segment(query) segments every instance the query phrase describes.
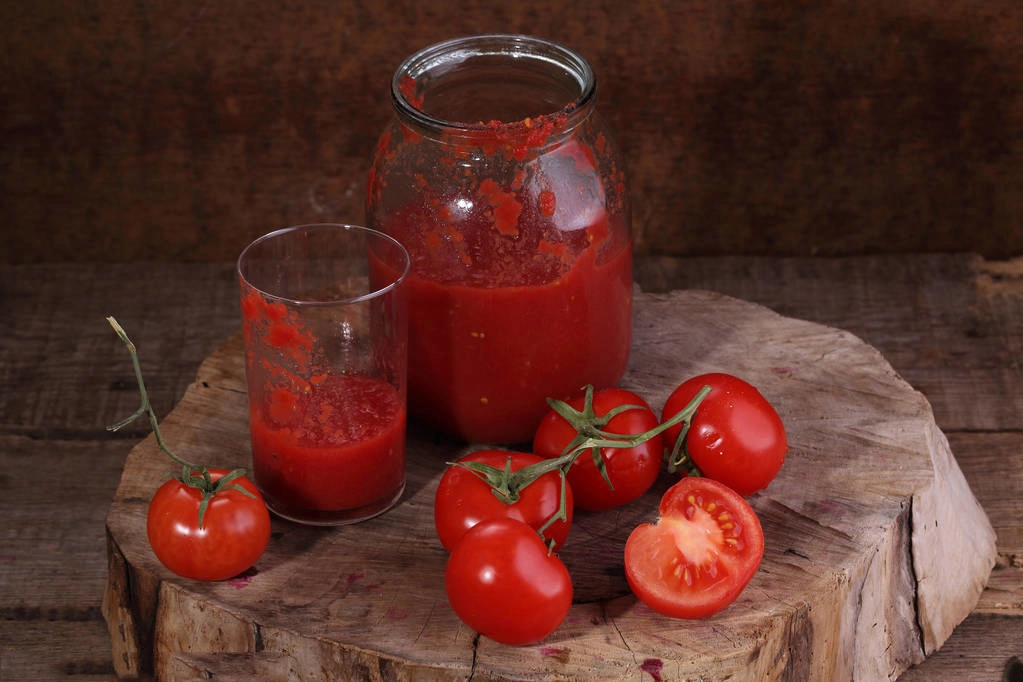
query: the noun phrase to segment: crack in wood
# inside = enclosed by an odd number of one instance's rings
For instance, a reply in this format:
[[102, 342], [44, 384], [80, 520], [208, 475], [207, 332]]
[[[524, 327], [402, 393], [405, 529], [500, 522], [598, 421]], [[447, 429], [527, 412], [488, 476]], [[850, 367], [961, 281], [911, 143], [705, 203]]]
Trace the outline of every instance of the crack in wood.
[[253, 651], [258, 653], [264, 651], [265, 645], [262, 634], [262, 627], [259, 623], [254, 621], [252, 624], [253, 636]]
[[805, 560], [810, 561], [810, 557], [805, 554], [800, 552], [793, 548], [787, 548], [784, 552], [785, 554], [792, 555], [799, 557]]
[[604, 621], [610, 625], [618, 635], [625, 649], [635, 656], [629, 644], [613, 616], [609, 615], [606, 602], [601, 602], [601, 615]]
[[477, 666], [479, 650], [479, 645], [482, 635], [475, 633], [472, 643], [472, 658], [469, 673], [466, 682], [471, 682], [475, 677]]
[[914, 552], [914, 537], [915, 521], [914, 517], [915, 497], [912, 497], [907, 505], [906, 518], [907, 523], [906, 536], [906, 549], [909, 572], [912, 583], [912, 594], [914, 617], [913, 621], [920, 648], [921, 660], [926, 657], [926, 631], [921, 618], [921, 611], [918, 575]]

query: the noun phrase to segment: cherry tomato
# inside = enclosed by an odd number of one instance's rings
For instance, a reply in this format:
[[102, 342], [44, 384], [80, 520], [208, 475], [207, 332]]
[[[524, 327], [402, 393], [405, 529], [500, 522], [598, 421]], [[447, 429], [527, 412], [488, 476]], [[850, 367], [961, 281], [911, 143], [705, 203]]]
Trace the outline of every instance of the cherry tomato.
[[571, 606], [573, 590], [568, 570], [559, 558], [550, 552], [536, 531], [521, 521], [508, 518], [496, 518], [482, 521], [467, 532], [451, 553], [445, 570], [445, 588], [450, 605], [464, 623], [486, 637], [507, 645], [525, 645], [535, 643], [552, 633], [564, 620]]
[[[784, 425], [776, 411], [757, 389], [742, 379], [723, 373], [711, 373], [694, 377], [681, 384], [668, 398], [662, 411], [662, 420], [666, 421], [684, 408], [703, 386], [710, 385], [712, 389], [697, 408], [685, 441], [686, 452], [703, 475], [726, 484], [742, 495], [747, 496], [765, 488], [775, 477], [783, 465], [788, 446]], [[681, 427], [677, 426], [664, 431], [664, 441], [667, 448], [672, 449]]]
[[[605, 447], [599, 450], [611, 487], [598, 469], [591, 451], [582, 451], [568, 470], [567, 478], [573, 490], [575, 505], [579, 508], [591, 511], [600, 511], [620, 506], [638, 498], [648, 490], [657, 478], [663, 462], [663, 437], [659, 434], [639, 445], [625, 448]], [[637, 409], [628, 409], [612, 417], [601, 429], [610, 433], [622, 435], [637, 435], [655, 428], [658, 424], [657, 417], [644, 399], [630, 391], [618, 388], [597, 390], [592, 396], [593, 415], [603, 417], [611, 410], [622, 406], [635, 405]], [[580, 433], [580, 429], [552, 408], [540, 423], [534, 437], [533, 450], [535, 454], [548, 458], [560, 457], [567, 445]], [[566, 402], [577, 411], [585, 412], [585, 397], [581, 396]]]
[[[269, 542], [271, 526], [270, 517], [262, 497], [253, 483], [243, 476], [230, 482], [243, 488], [254, 497], [249, 497], [228, 487], [217, 492], [210, 499], [200, 529], [198, 516], [203, 492], [172, 478], [159, 487], [150, 503], [147, 515], [147, 532], [150, 544], [157, 557], [168, 569], [185, 578], [207, 581], [218, 581], [233, 577], [247, 570], [260, 558]], [[227, 470], [210, 468], [211, 481], [216, 481], [228, 474]]]
[[759, 567], [764, 551], [764, 537], [759, 518], [746, 500], [724, 484], [702, 477], [687, 477], [679, 481], [663, 495], [659, 508], [660, 517], [655, 524], [642, 524], [633, 530], [625, 545], [625, 566], [627, 581], [636, 596], [655, 611], [671, 617], [693, 619], [709, 616], [731, 604], [743, 590]]
[[[561, 476], [555, 471], [546, 473], [523, 487], [517, 494], [517, 500], [509, 502], [496, 496], [491, 485], [474, 472], [462, 466], [448, 466], [439, 483], [435, 498], [434, 517], [437, 535], [445, 549], [451, 551], [466, 532], [482, 520], [499, 517], [518, 519], [537, 531], [558, 512], [561, 497]], [[458, 463], [475, 462], [504, 470], [510, 457], [512, 472], [517, 472], [529, 465], [544, 461], [542, 457], [529, 453], [498, 450], [480, 450], [462, 457]], [[565, 502], [566, 520], [555, 521], [543, 533], [545, 538], [554, 542], [555, 547], [560, 547], [565, 541], [571, 527], [573, 510], [573, 493], [566, 481], [565, 489], [566, 497]]]

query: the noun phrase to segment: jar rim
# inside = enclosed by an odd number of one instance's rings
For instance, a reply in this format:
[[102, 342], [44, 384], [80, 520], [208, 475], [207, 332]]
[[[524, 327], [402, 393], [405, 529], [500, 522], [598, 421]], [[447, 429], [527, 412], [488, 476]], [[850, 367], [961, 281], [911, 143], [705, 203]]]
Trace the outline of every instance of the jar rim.
[[[391, 97], [396, 110], [416, 123], [430, 129], [460, 130], [470, 132], [491, 126], [493, 122], [469, 122], [448, 120], [426, 113], [409, 98], [406, 93], [409, 82], [415, 83], [422, 76], [435, 68], [459, 63], [471, 57], [504, 56], [514, 59], [525, 58], [547, 62], [559, 68], [578, 85], [578, 95], [558, 111], [539, 112], [539, 116], [567, 115], [570, 122], [588, 110], [596, 95], [596, 80], [589, 62], [575, 51], [558, 43], [529, 35], [492, 33], [459, 37], [432, 44], [416, 52], [404, 60], [396, 70], [391, 82]], [[520, 121], [498, 121], [504, 125], [514, 126]]]

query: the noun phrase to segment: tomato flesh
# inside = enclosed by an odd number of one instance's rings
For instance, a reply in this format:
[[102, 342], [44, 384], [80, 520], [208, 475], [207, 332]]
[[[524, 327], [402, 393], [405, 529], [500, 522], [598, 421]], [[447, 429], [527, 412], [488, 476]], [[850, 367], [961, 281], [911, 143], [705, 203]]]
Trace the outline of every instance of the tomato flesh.
[[764, 537], [759, 519], [746, 500], [725, 485], [707, 478], [688, 477], [681, 480], [665, 493], [659, 507], [660, 517], [656, 523], [639, 525], [630, 535], [625, 546], [625, 566], [628, 583], [637, 597], [658, 613], [677, 618], [698, 619], [717, 613], [733, 602], [743, 590], [759, 567], [764, 552]]

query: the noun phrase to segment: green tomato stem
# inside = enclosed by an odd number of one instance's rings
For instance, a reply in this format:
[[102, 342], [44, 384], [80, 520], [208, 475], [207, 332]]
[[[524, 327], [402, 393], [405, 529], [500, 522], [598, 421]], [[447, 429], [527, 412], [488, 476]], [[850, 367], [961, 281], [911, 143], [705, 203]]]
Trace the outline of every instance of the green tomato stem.
[[[562, 463], [566, 471], [583, 450], [609, 447], [614, 448], [631, 448], [646, 442], [678, 424], [682, 424], [682, 431], [672, 452], [676, 452], [684, 440], [684, 436], [699, 405], [712, 390], [709, 385], [704, 385], [684, 408], [667, 420], [646, 432], [630, 435], [615, 434], [601, 430], [598, 426], [605, 426], [608, 421], [607, 416], [613, 413], [619, 414], [629, 409], [639, 409], [639, 406], [620, 406], [610, 411], [602, 418], [594, 418], [592, 403], [592, 386], [587, 387], [583, 408], [580, 412], [562, 401], [552, 400], [548, 401], [552, 408], [575, 428], [578, 434], [576, 438], [570, 442], [560, 457], [549, 461]], [[600, 463], [604, 463], [601, 456]]]
[[198, 512], [198, 527], [202, 530], [205, 515], [211, 499], [219, 492], [230, 489], [256, 500], [255, 495], [233, 481], [245, 475], [246, 470], [242, 468], [234, 469], [214, 482], [206, 465], [197, 465], [177, 455], [167, 446], [159, 427], [159, 422], [151, 403], [143, 378], [136, 347], [124, 330], [114, 317], [108, 316], [107, 320], [126, 347], [130, 355], [141, 399], [141, 406], [127, 418], [106, 428], [111, 431], [116, 431], [126, 426], [142, 416], [147, 415], [159, 449], [182, 467], [181, 475], [177, 479], [182, 484], [200, 491], [202, 495]]
[[[558, 520], [568, 522], [567, 507], [567, 483], [565, 471], [559, 471], [560, 482], [559, 503], [559, 510], [549, 518], [537, 531], [541, 538], [547, 540], [544, 532]], [[553, 553], [555, 546], [555, 541], [551, 538], [548, 542], [548, 554]]]
[[136, 347], [124, 330], [114, 317], [108, 316], [107, 320], [126, 347], [130, 355], [141, 398], [141, 405], [130, 417], [106, 428], [111, 431], [116, 431], [131, 423], [143, 415], [147, 415], [159, 448], [173, 460], [177, 463], [193, 471], [199, 471], [204, 468], [194, 464], [176, 455], [167, 445], [162, 436], [156, 414], [152, 407], [142, 374]]
[[543, 532], [559, 520], [567, 520], [566, 495], [566, 477], [568, 470], [583, 451], [591, 450], [596, 466], [609, 486], [613, 489], [600, 448], [632, 448], [648, 441], [674, 426], [682, 424], [682, 430], [673, 449], [672, 461], [681, 447], [693, 416], [699, 405], [712, 389], [706, 384], [681, 411], [652, 429], [638, 434], [628, 435], [616, 434], [603, 430], [613, 417], [631, 409], [643, 409], [637, 405], [621, 405], [611, 409], [604, 416], [596, 416], [593, 404], [594, 387], [588, 384], [585, 389], [583, 407], [580, 411], [563, 401], [548, 398], [548, 404], [576, 430], [577, 435], [566, 446], [560, 456], [539, 461], [512, 472], [510, 456], [503, 469], [479, 462], [454, 462], [448, 464], [468, 469], [489, 485], [496, 496], [507, 504], [515, 503], [526, 486], [546, 474], [557, 471], [561, 479], [561, 491], [559, 509], [537, 532], [546, 540]]

